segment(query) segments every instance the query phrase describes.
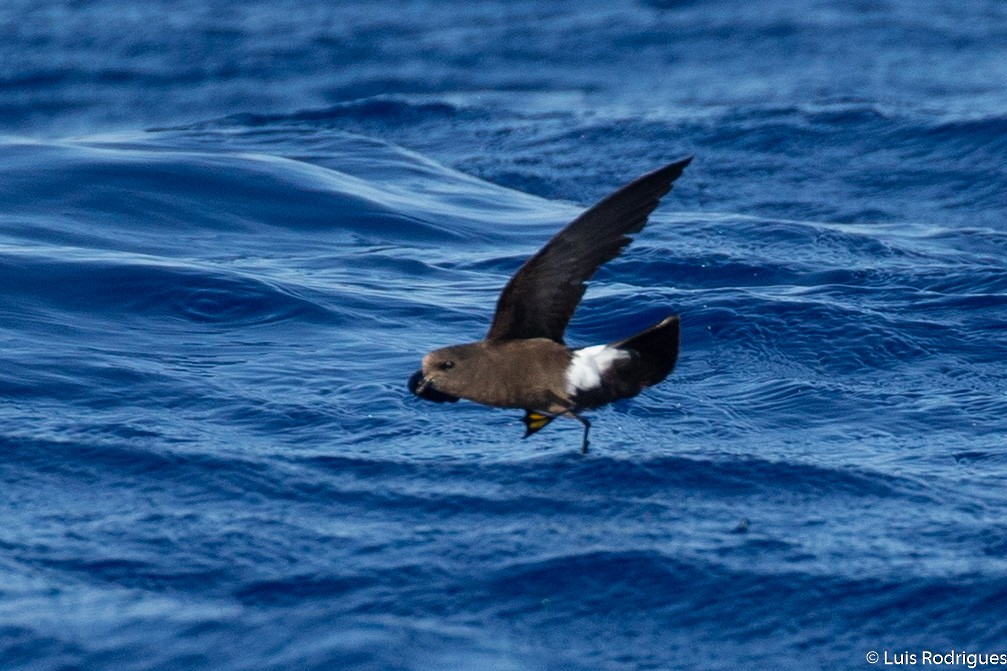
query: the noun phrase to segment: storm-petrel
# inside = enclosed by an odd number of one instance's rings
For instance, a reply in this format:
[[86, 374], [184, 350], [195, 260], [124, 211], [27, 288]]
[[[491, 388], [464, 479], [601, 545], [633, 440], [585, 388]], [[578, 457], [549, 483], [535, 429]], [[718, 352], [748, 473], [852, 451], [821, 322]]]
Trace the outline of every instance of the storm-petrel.
[[562, 336], [591, 278], [600, 266], [616, 257], [631, 240], [629, 234], [641, 232], [648, 218], [692, 159], [688, 157], [649, 173], [614, 192], [572, 221], [519, 269], [501, 293], [491, 327], [485, 340], [433, 350], [422, 359], [422, 368], [409, 379], [409, 389], [419, 397], [436, 402], [455, 402], [461, 398], [496, 407], [525, 409], [526, 438], [559, 416], [575, 419], [584, 426], [582, 452], [587, 452], [590, 422], [579, 413], [617, 400], [633, 397], [647, 387], [663, 381], [674, 368], [679, 350], [679, 317], [674, 314], [632, 337], [606, 344], [574, 349], [567, 347]]

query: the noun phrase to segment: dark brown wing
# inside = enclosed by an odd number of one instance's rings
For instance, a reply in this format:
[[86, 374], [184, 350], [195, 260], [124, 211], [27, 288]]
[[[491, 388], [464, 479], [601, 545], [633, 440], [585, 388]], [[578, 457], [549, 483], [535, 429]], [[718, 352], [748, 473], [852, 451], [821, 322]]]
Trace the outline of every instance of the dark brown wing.
[[586, 289], [586, 281], [592, 277], [599, 267], [619, 254], [631, 240], [629, 234], [639, 232], [645, 225], [649, 216], [692, 159], [688, 157], [643, 176], [613, 193], [579, 216], [556, 235], [518, 270], [501, 293], [493, 322], [487, 336], [488, 340], [504, 340], [543, 337], [562, 343], [565, 329]]

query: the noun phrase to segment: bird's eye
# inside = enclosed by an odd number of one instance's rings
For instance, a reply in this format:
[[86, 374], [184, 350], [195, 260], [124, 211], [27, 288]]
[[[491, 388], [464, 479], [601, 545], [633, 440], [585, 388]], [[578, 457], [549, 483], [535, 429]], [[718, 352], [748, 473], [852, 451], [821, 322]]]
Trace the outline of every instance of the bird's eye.
[[439, 365], [442, 370], [448, 370], [454, 367], [455, 366], [455, 362], [448, 360], [450, 361], [445, 361]]

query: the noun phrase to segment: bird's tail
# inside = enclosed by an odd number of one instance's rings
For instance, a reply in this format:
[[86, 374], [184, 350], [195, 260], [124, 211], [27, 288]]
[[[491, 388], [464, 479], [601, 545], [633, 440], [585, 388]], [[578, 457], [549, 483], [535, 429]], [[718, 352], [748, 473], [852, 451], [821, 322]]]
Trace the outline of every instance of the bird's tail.
[[651, 386], [664, 380], [674, 369], [678, 357], [680, 337], [680, 320], [677, 315], [673, 315], [635, 335], [611, 344], [610, 346], [636, 352], [635, 362], [642, 377], [639, 381], [645, 386]]

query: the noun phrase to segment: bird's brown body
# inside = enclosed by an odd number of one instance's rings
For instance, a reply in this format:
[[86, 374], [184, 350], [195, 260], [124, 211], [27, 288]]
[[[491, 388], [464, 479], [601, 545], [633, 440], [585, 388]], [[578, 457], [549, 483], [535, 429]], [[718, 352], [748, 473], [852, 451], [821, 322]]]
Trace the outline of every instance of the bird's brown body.
[[[531, 408], [552, 413], [562, 412], [569, 407], [563, 382], [563, 374], [570, 364], [572, 357], [571, 350], [564, 345], [545, 338], [502, 341], [498, 343], [483, 341], [440, 349], [425, 355], [423, 362], [424, 375], [438, 391], [486, 405], [504, 408]], [[445, 361], [453, 362], [452, 371], [465, 367], [465, 375], [447, 375], [437, 367]]]

